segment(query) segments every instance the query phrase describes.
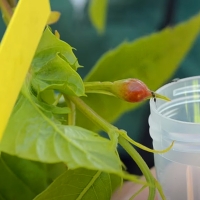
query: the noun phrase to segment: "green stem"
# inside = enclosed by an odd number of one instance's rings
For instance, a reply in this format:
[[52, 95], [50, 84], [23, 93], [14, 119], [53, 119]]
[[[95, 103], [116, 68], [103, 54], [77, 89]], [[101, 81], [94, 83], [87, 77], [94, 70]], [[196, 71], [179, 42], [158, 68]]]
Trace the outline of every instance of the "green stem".
[[53, 104], [55, 107], [59, 102], [60, 98], [62, 97], [62, 93], [59, 93], [54, 103]]
[[[149, 183], [152, 185], [154, 185], [149, 188], [149, 198], [147, 199], [151, 200], [154, 198], [155, 194], [155, 182], [154, 178], [151, 173], [148, 167], [140, 155], [127, 140], [122, 137], [124, 136], [119, 135], [119, 143], [129, 154], [137, 164], [144, 175], [148, 183]], [[111, 133], [119, 129], [116, 128], [116, 127], [109, 123], [101, 117], [78, 97], [74, 97], [70, 96], [69, 98], [84, 115], [88, 118], [95, 124], [98, 126], [103, 130], [108, 133], [109, 132]]]
[[74, 96], [69, 96], [68, 98], [71, 100], [82, 113], [96, 125], [100, 128], [106, 132], [110, 132], [110, 129], [113, 129], [113, 127], [115, 128], [114, 126], [109, 123], [101, 117], [83, 101], [79, 98]]
[[7, 2], [9, 1], [4, 0], [0, 0], [0, 5], [2, 13], [5, 24], [8, 25], [10, 20], [11, 20], [11, 18], [13, 14], [13, 10], [9, 3]]
[[119, 143], [126, 151], [137, 164], [140, 169], [145, 177], [147, 182], [150, 183], [151, 183], [149, 187], [149, 193], [148, 200], [150, 200], [154, 199], [156, 191], [155, 183], [154, 178], [149, 169], [147, 165], [144, 161], [140, 155], [128, 141], [121, 136], [119, 136]]
[[132, 139], [127, 135], [126, 131], [122, 130], [119, 130], [118, 133], [125, 139], [130, 143], [135, 146], [145, 151], [153, 153], [165, 153], [167, 152], [173, 147], [174, 141], [172, 142], [170, 146], [165, 149], [161, 150], [157, 150], [151, 149], [137, 142]]
[[76, 108], [74, 103], [70, 100], [68, 98], [65, 94], [64, 97], [67, 104], [71, 111], [68, 115], [68, 125], [75, 125], [76, 121]]
[[141, 187], [130, 199], [130, 200], [134, 200], [134, 198], [142, 192], [147, 186], [145, 185]]
[[104, 94], [112, 96], [116, 96], [112, 93], [111, 89], [113, 85], [113, 83], [111, 82], [84, 82], [85, 92], [88, 93], [97, 93]]

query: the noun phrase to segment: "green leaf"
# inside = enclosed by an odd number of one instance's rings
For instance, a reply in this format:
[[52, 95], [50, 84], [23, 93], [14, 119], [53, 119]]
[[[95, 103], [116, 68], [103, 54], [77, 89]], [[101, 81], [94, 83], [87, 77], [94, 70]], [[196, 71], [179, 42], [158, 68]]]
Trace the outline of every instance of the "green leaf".
[[97, 134], [77, 126], [68, 126], [60, 124], [53, 116], [51, 112], [46, 112], [40, 109], [30, 95], [25, 87], [24, 87], [19, 97], [8, 124], [1, 142], [0, 147], [1, 151], [27, 159], [49, 163], [64, 162], [71, 169], [82, 167], [90, 169], [99, 170], [114, 173], [121, 173], [121, 166], [120, 161], [113, 148], [111, 148], [111, 141], [102, 137]]
[[26, 160], [13, 156], [6, 154], [2, 152], [0, 159], [0, 199], [13, 200], [13, 199], [18, 200], [26, 199], [27, 200], [31, 200], [37, 195], [43, 191], [58, 175], [65, 171], [64, 165], [62, 164], [47, 165], [47, 164]]
[[55, 101], [55, 95], [53, 90], [46, 90], [41, 93], [40, 94], [40, 98], [45, 102], [48, 104], [53, 104]]
[[50, 61], [40, 68], [36, 68], [36, 70], [33, 66], [33, 70], [31, 72], [32, 75], [31, 84], [34, 89], [35, 90], [41, 92], [48, 90], [56, 89], [68, 95], [73, 95], [80, 96], [84, 95], [84, 85], [82, 80], [78, 73], [74, 70], [71, 67], [66, 61], [61, 58], [59, 54], [56, 54]]
[[46, 111], [47, 112], [51, 112], [53, 114], [62, 114], [60, 115], [64, 114], [67, 114], [71, 112], [69, 108], [67, 107], [59, 107], [43, 103], [44, 102], [40, 102], [37, 106], [42, 110]]
[[51, 31], [49, 27], [47, 27], [44, 32], [41, 39], [34, 58], [32, 63], [32, 67], [36, 69], [41, 67], [54, 58], [54, 56], [58, 53], [60, 53], [63, 57], [70, 65], [74, 70], [77, 70], [77, 68], [82, 67], [79, 64], [77, 59], [72, 50], [74, 49], [70, 46], [70, 45], [63, 41], [57, 38]]
[[81, 168], [79, 169], [73, 170], [69, 170], [56, 179], [48, 188], [34, 199], [35, 200], [53, 199], [60, 200], [90, 200], [88, 199], [97, 200], [110, 200], [112, 194], [115, 189], [121, 185], [122, 181], [120, 177], [99, 171], [94, 171]]
[[89, 16], [91, 21], [93, 25], [97, 30], [100, 34], [104, 32], [105, 28], [106, 18], [107, 12], [108, 0], [92, 0], [90, 1], [89, 10]]
[[[93, 69], [88, 75], [85, 80], [88, 81], [114, 81], [129, 78], [136, 78], [142, 80], [152, 91], [157, 89], [168, 79], [172, 76], [191, 47], [199, 33], [200, 27], [200, 15], [198, 15], [193, 18], [184, 23], [183, 23], [172, 28], [167, 28], [160, 32], [144, 37], [132, 42], [125, 42], [115, 49], [108, 52], [97, 62]], [[87, 104], [104, 118], [111, 122], [116, 120], [124, 113], [139, 106], [141, 104], [135, 104], [127, 103], [121, 100], [109, 96], [97, 94], [88, 94], [88, 97], [83, 99]], [[96, 129], [82, 114], [78, 114], [77, 120], [79, 118], [78, 124], [83, 127], [92, 130]]]

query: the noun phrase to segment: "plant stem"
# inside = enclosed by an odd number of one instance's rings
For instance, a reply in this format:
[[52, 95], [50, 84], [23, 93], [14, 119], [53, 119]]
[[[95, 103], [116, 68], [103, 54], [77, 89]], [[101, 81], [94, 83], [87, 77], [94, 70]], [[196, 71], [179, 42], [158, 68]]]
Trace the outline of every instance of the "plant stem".
[[11, 18], [13, 14], [13, 10], [9, 3], [7, 2], [9, 1], [4, 0], [0, 0], [0, 6], [3, 14], [3, 18], [6, 25], [8, 25], [10, 20], [11, 20]]
[[68, 125], [75, 125], [76, 121], [76, 108], [74, 103], [69, 99], [68, 98], [65, 94], [64, 97], [67, 104], [71, 111], [68, 115]]
[[130, 200], [134, 200], [134, 199], [138, 194], [139, 196], [139, 192], [140, 193], [148, 186], [145, 185], [141, 187], [130, 199]]
[[53, 104], [55, 107], [57, 105], [59, 101], [62, 96], [62, 93], [59, 93], [54, 103]]
[[74, 96], [69, 96], [68, 98], [71, 100], [82, 113], [96, 125], [106, 132], [110, 132], [110, 129], [113, 129], [113, 127], [115, 128], [114, 126], [109, 123], [101, 117], [83, 101], [79, 98]]
[[108, 95], [112, 96], [116, 96], [112, 93], [111, 89], [113, 85], [113, 83], [111, 82], [84, 82], [85, 90], [86, 93], [99, 93]]
[[[140, 155], [134, 148], [127, 140], [122, 137], [124, 136], [119, 135], [119, 143], [129, 154], [137, 164], [144, 175], [148, 183], [149, 183], [154, 186], [149, 187], [149, 195], [148, 199], [150, 200], [154, 199], [155, 193], [155, 182], [154, 178], [151, 173], [148, 167]], [[111, 133], [117, 130], [119, 131], [116, 127], [109, 123], [100, 116], [86, 104], [79, 98], [70, 96], [69, 98], [84, 115], [91, 120], [94, 124], [98, 125], [101, 129], [108, 133], [108, 132]]]
[[153, 186], [154, 184], [153, 188], [150, 184], [149, 189], [149, 195], [148, 200], [150, 200], [154, 199], [155, 195], [155, 189], [154, 178], [149, 169], [147, 165], [144, 161], [140, 155], [128, 141], [121, 136], [119, 136], [119, 143], [126, 151], [132, 158], [137, 164], [140, 169], [145, 177], [147, 182], [152, 184]]

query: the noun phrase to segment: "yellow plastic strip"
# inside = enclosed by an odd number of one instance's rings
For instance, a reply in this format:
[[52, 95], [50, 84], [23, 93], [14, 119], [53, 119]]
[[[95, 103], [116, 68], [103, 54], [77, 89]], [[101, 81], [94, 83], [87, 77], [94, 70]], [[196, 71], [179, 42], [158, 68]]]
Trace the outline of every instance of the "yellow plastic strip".
[[16, 8], [12, 18], [7, 29], [0, 46], [0, 141], [4, 131], [9, 118], [23, 82], [32, 60], [43, 31], [49, 17], [50, 13], [50, 7], [49, 0], [20, 0]]

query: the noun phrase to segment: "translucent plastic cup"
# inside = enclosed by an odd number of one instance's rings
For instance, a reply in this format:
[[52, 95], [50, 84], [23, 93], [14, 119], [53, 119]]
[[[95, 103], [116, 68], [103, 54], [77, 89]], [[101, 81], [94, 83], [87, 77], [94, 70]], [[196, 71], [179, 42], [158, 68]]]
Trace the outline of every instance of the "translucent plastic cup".
[[173, 148], [169, 151], [167, 153], [154, 155], [157, 178], [161, 184], [167, 200], [200, 200], [200, 76], [183, 79], [168, 84], [160, 88], [156, 93], [162, 94], [170, 98], [170, 102], [163, 101], [158, 99], [150, 101], [150, 105], [151, 113], [149, 118], [150, 134], [153, 140], [153, 145], [154, 149], [159, 150], [167, 148], [174, 140], [175, 142]]

